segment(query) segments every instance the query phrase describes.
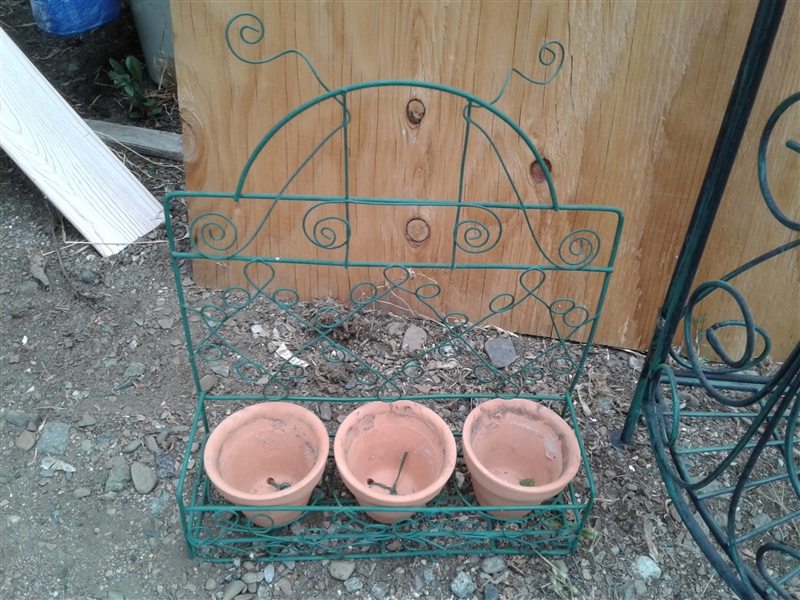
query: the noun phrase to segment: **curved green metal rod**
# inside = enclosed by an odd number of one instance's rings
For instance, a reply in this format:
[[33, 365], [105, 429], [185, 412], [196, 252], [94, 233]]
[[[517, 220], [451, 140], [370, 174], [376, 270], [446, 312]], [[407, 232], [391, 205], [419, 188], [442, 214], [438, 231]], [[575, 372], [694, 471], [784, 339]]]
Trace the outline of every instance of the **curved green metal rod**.
[[[253, 13], [245, 12], [236, 15], [229, 20], [226, 26], [225, 33], [226, 42], [231, 53], [243, 62], [255, 65], [266, 64], [275, 60], [285, 55], [294, 54], [300, 57], [308, 66], [316, 80], [325, 91], [329, 91], [329, 89], [320, 77], [309, 59], [301, 52], [295, 49], [289, 49], [264, 59], [260, 59], [254, 60], [245, 58], [232, 46], [230, 35], [231, 29], [235, 21], [244, 18], [250, 18], [256, 21], [257, 26], [243, 24], [239, 30], [239, 39], [243, 42], [249, 45], [256, 45], [264, 39], [265, 29], [262, 19]], [[248, 39], [245, 32], [254, 32], [256, 36], [254, 39]]]
[[[538, 54], [539, 62], [546, 67], [552, 65], [557, 59], [556, 71], [549, 77], [542, 81], [531, 78], [527, 76], [517, 69], [513, 67], [509, 69], [504, 83], [498, 95], [489, 104], [493, 105], [498, 102], [505, 92], [510, 81], [512, 73], [516, 73], [526, 81], [530, 83], [543, 86], [548, 84], [558, 75], [562, 68], [565, 56], [565, 51], [562, 44], [556, 40], [551, 40], [546, 42], [541, 47]], [[550, 46], [554, 46], [559, 50], [556, 53]]]

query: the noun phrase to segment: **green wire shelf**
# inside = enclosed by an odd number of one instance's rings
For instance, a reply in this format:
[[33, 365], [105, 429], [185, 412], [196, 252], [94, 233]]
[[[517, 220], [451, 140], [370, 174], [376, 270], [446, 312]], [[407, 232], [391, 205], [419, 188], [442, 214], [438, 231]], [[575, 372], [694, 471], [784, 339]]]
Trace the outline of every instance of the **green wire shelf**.
[[[255, 560], [497, 553], [567, 554], [575, 551], [595, 498], [595, 487], [572, 402], [600, 318], [621, 235], [622, 213], [616, 208], [559, 204], [547, 165], [526, 132], [496, 107], [514, 71], [532, 84], [545, 85], [557, 75], [564, 61], [564, 48], [553, 40], [543, 45], [538, 56], [547, 76], [537, 81], [511, 69], [501, 92], [492, 102], [441, 84], [402, 80], [365, 82], [329, 91], [305, 57], [293, 49], [263, 60], [242, 59], [237, 46], [257, 43], [263, 38], [263, 25], [256, 16], [245, 12], [230, 19], [226, 33], [231, 52], [243, 61], [260, 65], [292, 52], [306, 62], [325, 92], [281, 118], [254, 148], [233, 192], [172, 192], [164, 198], [170, 251], [198, 403], [176, 492], [189, 556], [218, 562], [240, 556]], [[415, 400], [433, 408], [458, 405], [463, 410], [449, 421], [458, 442], [465, 413], [484, 398], [528, 398], [548, 404], [572, 425], [580, 443], [582, 466], [574, 482], [557, 497], [540, 506], [518, 507], [532, 511], [526, 518], [500, 521], [474, 502], [468, 473], [462, 463], [437, 499], [391, 526], [373, 522], [364, 512], [394, 509], [357, 506], [341, 484], [330, 457], [323, 481], [307, 507], [269, 507], [269, 511], [303, 511], [300, 519], [277, 528], [259, 527], [243, 516], [244, 507], [226, 504], [203, 472], [202, 453], [208, 433], [228, 412], [255, 402], [287, 401], [305, 404], [312, 410], [326, 402], [345, 412], [365, 401]], [[350, 98], [385, 87], [425, 89], [462, 99], [464, 128], [456, 199], [376, 198], [350, 194], [350, 162], [361, 150], [349, 144]], [[358, 210], [400, 207], [442, 212], [448, 216], [447, 241], [434, 260], [399, 263], [389, 255], [354, 256], [352, 241], [370, 233], [357, 220]], [[332, 102], [342, 121], [330, 130], [276, 193], [245, 193], [248, 176], [277, 133], [303, 113]], [[549, 323], [552, 338], [520, 338], [521, 356], [506, 368], [494, 368], [481, 346], [499, 319], [512, 314]], [[341, 270], [365, 268], [370, 277], [352, 286], [345, 299], [306, 298], [284, 283], [298, 264]], [[455, 272], [479, 273], [505, 271], [508, 289], [498, 290], [477, 315], [450, 308], [442, 281]], [[429, 342], [421, 351], [407, 352], [363, 332], [364, 324], [386, 317], [383, 306], [399, 302], [413, 307], [409, 321], [428, 328]], [[344, 194], [288, 194], [299, 174], [324, 150], [340, 144]], [[244, 202], [264, 215], [241, 236], [232, 218], [219, 211], [195, 211], [186, 236], [177, 240], [168, 209], [175, 198], [191, 203], [224, 200], [230, 208]], [[472, 201], [466, 171], [468, 149], [480, 140], [497, 160], [497, 174], [509, 184], [506, 195]], [[181, 268], [184, 260], [221, 260], [231, 269], [240, 269], [246, 283], [203, 294], [185, 290]], [[502, 126], [519, 138], [525, 155], [514, 159], [540, 164], [550, 202], [528, 201], [534, 181], [520, 180], [489, 133]], [[309, 249], [292, 256], [263, 255], [261, 241], [268, 237], [270, 217], [287, 204], [303, 214], [294, 224], [280, 223]], [[242, 323], [269, 322], [293, 332], [292, 349], [282, 356]], [[224, 389], [206, 393], [200, 379], [222, 365], [232, 370]], [[555, 241], [545, 228], [556, 212], [569, 220], [570, 230]], [[534, 260], [518, 263], [497, 261], [511, 245], [521, 245]], [[578, 299], [555, 294], [562, 280], [571, 289], [592, 290]], [[526, 237], [510, 236], [503, 227], [515, 219]], [[584, 226], [590, 217], [598, 220], [596, 230]], [[238, 43], [230, 34], [239, 25]], [[328, 433], [335, 435], [335, 418]]]

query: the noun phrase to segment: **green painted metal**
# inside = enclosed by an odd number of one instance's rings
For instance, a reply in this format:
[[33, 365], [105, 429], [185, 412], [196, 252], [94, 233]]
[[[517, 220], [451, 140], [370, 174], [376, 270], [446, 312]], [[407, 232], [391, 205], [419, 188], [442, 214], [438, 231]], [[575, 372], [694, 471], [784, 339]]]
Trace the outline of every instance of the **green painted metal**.
[[[168, 209], [167, 228], [182, 318], [198, 402], [176, 493], [189, 556], [220, 561], [243, 555], [255, 560], [428, 555], [483, 553], [523, 553], [566, 554], [575, 551], [595, 498], [595, 487], [572, 403], [596, 330], [616, 258], [624, 216], [615, 208], [559, 204], [547, 165], [527, 134], [495, 106], [514, 71], [534, 84], [544, 85], [555, 77], [563, 64], [564, 49], [559, 42], [547, 42], [540, 51], [541, 64], [552, 71], [538, 82], [512, 69], [499, 95], [491, 102], [437, 83], [401, 80], [365, 82], [329, 90], [306, 57], [293, 49], [262, 60], [242, 59], [231, 34], [237, 24], [240, 42], [253, 45], [263, 39], [263, 26], [256, 16], [246, 13], [231, 18], [226, 31], [230, 51], [246, 62], [262, 65], [289, 53], [300, 54], [325, 92], [281, 118], [253, 149], [233, 192], [173, 192], [163, 199], [167, 210], [172, 200], [207, 198], [263, 203], [264, 218], [241, 240], [233, 221], [219, 212], [200, 213], [188, 226], [188, 242], [175, 239]], [[575, 428], [582, 454], [581, 487], [572, 484], [559, 496], [540, 506], [521, 507], [532, 511], [529, 517], [507, 521], [494, 518], [476, 503], [468, 485], [461, 488], [454, 477], [438, 497], [410, 517], [390, 526], [373, 522], [343, 489], [330, 456], [324, 480], [308, 507], [280, 507], [276, 510], [303, 510], [300, 519], [280, 528], [258, 527], [219, 497], [203, 471], [202, 451], [191, 452], [194, 443], [203, 444], [211, 427], [210, 406], [233, 410], [248, 403], [279, 400], [303, 403], [334, 403], [346, 407], [362, 401], [409, 399], [435, 407], [454, 402], [472, 406], [481, 399], [525, 397], [550, 404]], [[433, 199], [357, 197], [350, 193], [350, 156], [360, 150], [349, 146], [350, 96], [383, 87], [422, 87], [463, 99], [464, 130], [457, 199]], [[447, 234], [450, 244], [435, 262], [397, 263], [390, 257], [353, 258], [350, 244], [360, 232], [352, 209], [360, 207], [410, 206], [451, 211], [455, 219]], [[274, 136], [301, 114], [328, 101], [341, 106], [342, 122], [327, 132], [277, 193], [244, 193], [249, 173]], [[415, 302], [426, 321], [436, 323], [436, 335], [422, 351], [388, 360], [386, 349], [377, 354], [341, 338], [340, 332], [375, 313], [387, 300]], [[554, 337], [506, 369], [495, 369], [478, 343], [496, 317], [516, 311], [532, 319], [538, 312], [551, 325]], [[304, 302], [296, 290], [273, 283], [296, 264], [349, 269], [367, 266], [382, 274], [378, 281], [361, 280], [340, 301]], [[438, 301], [445, 291], [435, 280], [435, 273], [509, 271], [511, 287], [497, 292], [481, 314], [466, 314], [453, 307], [443, 311]], [[516, 134], [544, 172], [549, 203], [528, 203], [523, 187], [532, 183], [517, 181], [489, 131], [475, 118], [487, 115]], [[285, 193], [298, 175], [341, 131], [344, 195], [294, 195]], [[311, 249], [330, 258], [260, 255], [255, 248], [278, 204], [301, 206], [303, 215], [294, 226]], [[498, 171], [511, 186], [511, 199], [468, 200], [466, 155], [475, 138], [485, 140], [498, 162]], [[289, 358], [276, 359], [272, 353], [232, 338], [229, 324], [252, 322], [265, 311], [273, 311], [299, 335]], [[242, 268], [248, 285], [230, 287], [213, 299], [185, 293], [181, 264], [186, 260], [211, 259]], [[604, 224], [605, 234], [580, 226], [555, 243], [543, 241], [539, 229], [544, 215], [593, 215]], [[587, 300], [549, 296], [544, 285], [548, 279], [575, 273], [598, 279], [598, 292]], [[540, 257], [534, 264], [490, 263], [475, 259], [505, 244], [524, 244]], [[329, 396], [310, 392], [303, 386], [321, 366], [346, 370], [349, 386], [334, 386]], [[234, 383], [218, 394], [203, 391], [200, 381], [214, 364], [232, 363]], [[445, 389], [419, 383], [430, 381], [443, 361], [456, 361], [461, 372], [459, 381]], [[503, 223], [519, 214], [524, 218], [526, 237], [514, 239], [504, 231]], [[375, 507], [369, 511], [408, 511]]]
[[[786, 2], [760, 1], [736, 81], [694, 213], [623, 430], [613, 433], [612, 442], [620, 448], [631, 444], [639, 417], [643, 414], [654, 455], [677, 513], [720, 577], [742, 598], [793, 598], [800, 592], [800, 482], [798, 478], [800, 447], [797, 424], [800, 411], [800, 343], [779, 368], [769, 368], [770, 335], [755, 322], [745, 298], [735, 287], [736, 278], [773, 258], [800, 249], [800, 238], [786, 243], [715, 280], [695, 284], [694, 279], [765, 70]], [[789, 219], [773, 196], [768, 182], [767, 152], [777, 124], [800, 99], [800, 91], [780, 102], [763, 128], [757, 155], [757, 171], [763, 199], [772, 216], [789, 231], [800, 231], [800, 224]], [[712, 293], [725, 294], [732, 299], [740, 315], [707, 326], [696, 313], [699, 302]], [[745, 349], [738, 358], [727, 352], [717, 332], [736, 327], [745, 335]], [[721, 361], [712, 363], [702, 358], [699, 347], [706, 344]], [[800, 143], [788, 138], [778, 143], [792, 152], [800, 152]], [[672, 344], [682, 324], [684, 342], [680, 349]], [[767, 290], [780, 302], [777, 289]], [[798, 285], [788, 277], [787, 286]]]

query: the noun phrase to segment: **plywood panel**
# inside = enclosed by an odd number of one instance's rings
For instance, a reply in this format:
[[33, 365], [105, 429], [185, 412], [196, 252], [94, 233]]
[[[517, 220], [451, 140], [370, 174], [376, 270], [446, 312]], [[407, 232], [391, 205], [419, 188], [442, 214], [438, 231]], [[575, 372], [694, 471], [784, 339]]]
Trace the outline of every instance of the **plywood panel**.
[[[497, 95], [510, 65], [533, 77], [545, 78], [549, 71], [539, 63], [539, 47], [547, 40], [560, 39], [567, 51], [563, 72], [545, 88], [514, 78], [497, 106], [520, 124], [550, 163], [561, 203], [618, 206], [626, 212], [626, 224], [621, 251], [597, 339], [599, 343], [645, 349], [700, 186], [755, 11], [755, 3], [598, 2], [214, 2], [197, 1], [172, 3], [188, 189], [232, 191], [250, 151], [281, 117], [323, 91], [303, 62], [293, 55], [259, 66], [242, 63], [227, 50], [224, 26], [233, 15], [247, 10], [263, 18], [264, 40], [251, 46], [235, 41], [236, 49], [256, 60], [293, 47], [305, 52], [330, 88], [376, 79], [403, 78], [443, 83], [490, 100]], [[432, 91], [380, 89], [348, 97], [350, 113], [351, 193], [365, 196], [454, 199], [464, 126], [459, 104]], [[269, 153], [258, 158], [244, 188], [248, 191], [277, 192], [310, 151], [341, 119], [341, 107], [332, 101], [311, 110], [270, 142]], [[736, 234], [716, 234], [703, 274], [751, 258], [763, 246], [788, 235], [772, 228], [756, 201], [755, 208], [723, 210], [718, 229]], [[370, 231], [353, 246], [353, 253], [393, 253], [401, 260], [423, 260], [441, 253], [450, 232], [440, 231], [421, 247], [408, 243], [401, 231], [414, 212], [403, 206], [381, 220], [362, 209], [357, 221]], [[752, 122], [762, 124], [783, 91], [800, 88], [797, 70], [800, 5], [790, 2], [764, 85], [773, 94], [759, 103]], [[342, 134], [336, 134], [290, 186], [295, 193], [342, 193]], [[272, 213], [262, 249], [275, 255], [308, 252], [312, 258], [326, 253], [308, 244], [297, 224], [297, 207], [283, 206]], [[765, 328], [782, 331], [775, 343], [778, 356], [797, 341], [797, 285], [778, 306], [764, 297], [751, 298]], [[355, 283], [373, 274], [353, 268], [342, 277], [321, 267], [298, 268], [289, 278], [303, 293], [345, 297]], [[475, 143], [468, 155], [467, 190], [475, 196], [508, 194], [507, 185], [488, 148]], [[454, 307], [482, 303], [508, 284], [504, 273], [446, 276]], [[234, 208], [212, 200], [195, 203], [192, 214], [214, 207], [235, 220], [244, 239], [254, 233], [265, 212], [264, 202], [244, 202]], [[241, 282], [241, 276], [224, 261], [196, 263], [195, 280], [218, 288]], [[506, 153], [512, 173], [524, 180], [530, 159], [496, 121], [485, 124]], [[797, 279], [797, 261], [789, 257], [761, 269], [753, 282], [785, 281], [787, 271]], [[542, 227], [545, 244], [557, 245], [563, 235], [586, 223], [568, 214], [558, 226]], [[596, 295], [598, 283], [588, 278], [554, 284], [553, 293]], [[427, 114], [420, 128], [410, 129], [404, 115], [406, 103], [415, 96], [426, 104]], [[756, 178], [742, 158], [733, 177], [753, 202]], [[534, 319], [504, 324], [529, 333], [549, 334], [547, 321]], [[790, 182], [794, 167], [788, 152], [776, 157], [775, 174]], [[525, 197], [547, 201], [546, 188], [527, 179]], [[520, 244], [501, 259], [526, 259], [526, 245]], [[445, 211], [429, 211], [424, 217], [438, 223], [450, 218]], [[607, 241], [613, 224], [599, 222], [598, 233]], [[797, 199], [792, 183], [783, 183], [785, 198]], [[506, 222], [505, 236], [523, 224]]]

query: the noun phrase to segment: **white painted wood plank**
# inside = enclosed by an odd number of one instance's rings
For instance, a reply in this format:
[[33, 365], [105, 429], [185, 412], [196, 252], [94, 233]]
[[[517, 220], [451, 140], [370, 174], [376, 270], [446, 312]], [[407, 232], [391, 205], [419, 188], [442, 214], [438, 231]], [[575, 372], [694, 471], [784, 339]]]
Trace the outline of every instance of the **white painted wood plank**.
[[48, 82], [1, 28], [0, 31], [0, 145], [59, 210], [103, 256], [111, 256], [164, 222], [162, 206], [116, 157]]

